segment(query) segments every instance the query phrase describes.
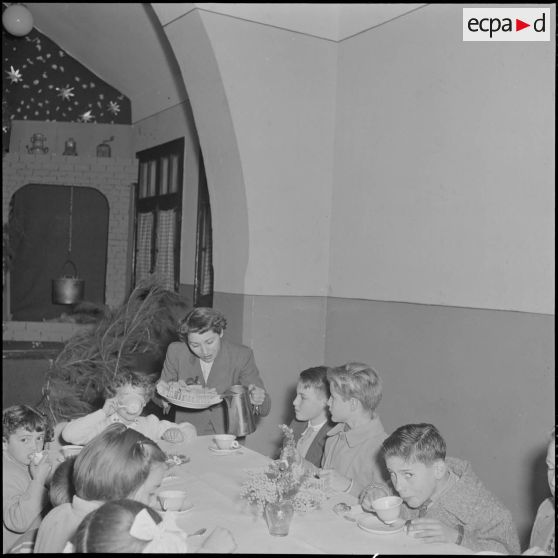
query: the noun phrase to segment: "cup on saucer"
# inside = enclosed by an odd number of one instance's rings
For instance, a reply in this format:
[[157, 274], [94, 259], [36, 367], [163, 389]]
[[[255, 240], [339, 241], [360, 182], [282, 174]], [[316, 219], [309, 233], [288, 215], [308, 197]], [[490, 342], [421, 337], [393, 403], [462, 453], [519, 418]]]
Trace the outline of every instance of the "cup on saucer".
[[376, 499], [372, 503], [372, 509], [384, 523], [389, 524], [396, 522], [399, 517], [403, 499], [397, 496], [387, 496]]
[[182, 490], [165, 490], [158, 492], [157, 497], [163, 511], [181, 511], [187, 508], [187, 493]]
[[233, 434], [218, 434], [213, 437], [214, 443], [218, 449], [222, 450], [239, 449], [240, 445]]

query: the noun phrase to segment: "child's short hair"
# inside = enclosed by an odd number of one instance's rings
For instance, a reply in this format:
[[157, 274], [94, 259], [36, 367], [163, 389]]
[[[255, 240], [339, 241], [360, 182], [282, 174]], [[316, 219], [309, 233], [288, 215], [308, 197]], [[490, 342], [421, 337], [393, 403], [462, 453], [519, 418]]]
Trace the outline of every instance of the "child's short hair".
[[15, 405], [7, 408], [2, 412], [3, 432], [3, 438], [8, 440], [9, 436], [13, 434], [20, 428], [32, 432], [47, 432], [47, 419], [34, 408], [27, 405]]
[[145, 401], [149, 401], [155, 393], [156, 387], [156, 377], [155, 375], [140, 371], [130, 371], [126, 370], [114, 375], [112, 379], [108, 383], [105, 389], [105, 396], [108, 398], [114, 397], [119, 387], [130, 385], [136, 388], [142, 388], [145, 393]]
[[329, 383], [327, 379], [327, 366], [318, 366], [316, 367], [312, 367], [302, 371], [299, 376], [299, 383], [306, 388], [313, 388], [322, 395], [325, 399], [329, 399], [330, 396]]
[[49, 489], [49, 497], [53, 507], [66, 503], [71, 503], [74, 494], [73, 481], [73, 467], [77, 456], [72, 456], [65, 459], [55, 470], [52, 476]]
[[210, 307], [198, 307], [192, 309], [184, 318], [179, 321], [177, 331], [178, 337], [180, 341], [187, 342], [189, 333], [196, 333], [203, 334], [210, 330], [220, 335], [226, 327], [227, 321], [222, 313]]
[[104, 501], [128, 498], [141, 486], [148, 476], [153, 465], [158, 463], [165, 464], [166, 460], [166, 455], [156, 443], [142, 434], [118, 422], [110, 425], [88, 443], [81, 451], [76, 459], [72, 478], [76, 496], [86, 500], [97, 500]]
[[75, 553], [130, 553], [134, 554], [141, 553], [146, 546], [148, 541], [138, 539], [130, 534], [131, 527], [137, 514], [145, 509], [158, 525], [162, 520], [161, 516], [154, 510], [148, 506], [138, 501], [127, 499], [107, 502], [87, 515], [82, 521], [72, 539]]
[[344, 400], [354, 398], [360, 401], [364, 409], [368, 410], [372, 415], [382, 398], [382, 384], [381, 379], [376, 371], [367, 364], [355, 362], [350, 362], [337, 367], [327, 369], [327, 376], [330, 386], [330, 391], [334, 388], [339, 392]]
[[402, 426], [395, 430], [389, 437], [385, 439], [382, 445], [382, 452], [385, 459], [389, 457], [398, 457], [407, 462], [412, 461], [416, 461], [430, 466], [435, 460], [445, 460], [446, 454], [446, 445], [444, 440], [438, 430], [431, 424], [421, 423], [419, 424], [410, 424]]

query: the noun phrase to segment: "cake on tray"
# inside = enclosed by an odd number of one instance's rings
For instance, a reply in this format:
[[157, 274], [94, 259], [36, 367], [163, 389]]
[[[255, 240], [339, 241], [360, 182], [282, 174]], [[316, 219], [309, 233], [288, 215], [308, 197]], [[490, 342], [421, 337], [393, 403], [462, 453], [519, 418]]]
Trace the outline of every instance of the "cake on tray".
[[186, 404], [201, 405], [208, 404], [220, 400], [220, 398], [215, 388], [210, 388], [202, 386], [198, 384], [192, 384], [188, 385], [183, 379], [178, 381], [166, 382], [163, 381], [158, 384], [158, 391], [164, 396]]

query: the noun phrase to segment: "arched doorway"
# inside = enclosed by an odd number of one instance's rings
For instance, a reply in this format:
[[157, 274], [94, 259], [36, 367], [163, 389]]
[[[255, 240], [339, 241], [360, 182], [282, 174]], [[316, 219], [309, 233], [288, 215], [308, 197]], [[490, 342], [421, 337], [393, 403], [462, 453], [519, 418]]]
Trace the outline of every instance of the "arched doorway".
[[68, 305], [52, 304], [52, 279], [75, 274], [71, 264], [75, 265], [79, 277], [85, 280], [84, 300], [101, 305], [105, 303], [105, 290], [107, 255], [109, 210], [107, 200], [103, 194], [94, 188], [38, 184], [27, 184], [14, 193], [11, 200], [9, 222], [11, 247], [13, 252], [10, 277], [10, 310], [14, 321], [40, 321], [53, 319], [68, 311]]

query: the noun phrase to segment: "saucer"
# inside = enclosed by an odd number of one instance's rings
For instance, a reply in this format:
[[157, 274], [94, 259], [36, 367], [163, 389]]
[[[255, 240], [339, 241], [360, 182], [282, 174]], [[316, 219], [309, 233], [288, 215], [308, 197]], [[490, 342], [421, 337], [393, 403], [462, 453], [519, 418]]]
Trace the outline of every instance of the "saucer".
[[369, 513], [365, 513], [357, 519], [357, 525], [362, 529], [368, 532], [376, 534], [394, 534], [403, 531], [406, 523], [404, 519], [400, 518], [393, 523], [389, 524], [384, 523], [374, 515]]
[[165, 511], [161, 509], [157, 510], [159, 513], [164, 514], [170, 514], [181, 515], [187, 513], [193, 509], [194, 508], [194, 504], [188, 501], [187, 503], [186, 501], [186, 508], [181, 510], [167, 510]]
[[164, 477], [161, 482], [163, 483], [165, 482], [169, 482], [173, 481], [178, 480], [181, 478], [175, 475], [170, 475], [165, 477]]
[[210, 451], [211, 451], [217, 455], [227, 455], [232, 454], [239, 451], [240, 449], [241, 448], [221, 449], [220, 449], [215, 446], [211, 445], [209, 446], [208, 446]]

